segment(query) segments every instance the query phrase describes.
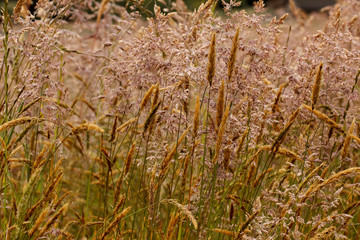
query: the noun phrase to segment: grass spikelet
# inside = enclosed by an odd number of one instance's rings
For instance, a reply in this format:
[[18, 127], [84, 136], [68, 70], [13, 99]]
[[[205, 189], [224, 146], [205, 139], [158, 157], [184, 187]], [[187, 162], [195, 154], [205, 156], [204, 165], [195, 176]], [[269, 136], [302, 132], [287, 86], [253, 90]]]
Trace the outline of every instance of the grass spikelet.
[[143, 133], [144, 133], [148, 130], [150, 126], [153, 121], [157, 111], [159, 108], [161, 104], [161, 100], [160, 103], [159, 101], [151, 111], [148, 116], [146, 120], [145, 120]]
[[191, 212], [186, 206], [181, 204], [175, 199], [165, 199], [160, 202], [162, 203], [168, 203], [173, 205], [177, 207], [178, 207], [181, 212], [181, 213], [185, 214], [192, 223], [195, 229], [199, 228], [198, 227], [198, 224], [195, 218]]
[[313, 109], [307, 105], [306, 104], [302, 104], [303, 108], [304, 107], [313, 113], [321, 120], [325, 122], [331, 127], [332, 127], [337, 130], [341, 132], [343, 132], [342, 128], [333, 120], [326, 116], [326, 115], [315, 109]]
[[142, 110], [144, 108], [151, 98], [151, 95], [154, 89], [158, 88], [158, 84], [154, 85], [153, 84], [145, 94], [140, 104], [140, 110]]
[[242, 238], [242, 237], [244, 233], [244, 232], [248, 226], [260, 212], [260, 210], [258, 210], [252, 214], [241, 226], [235, 238], [237, 240], [243, 239]]
[[225, 89], [224, 84], [224, 80], [222, 78], [221, 84], [219, 90], [217, 103], [216, 112], [216, 127], [219, 127], [221, 123], [222, 118], [224, 109]]
[[116, 130], [116, 132], [121, 132], [121, 131], [132, 123], [136, 121], [138, 119], [136, 118], [132, 118], [130, 119], [126, 122], [119, 126]]
[[223, 162], [223, 166], [226, 171], [229, 167], [230, 157], [231, 152], [229, 146], [227, 146], [224, 150], [223, 156], [224, 154]]
[[154, 95], [152, 100], [151, 109], [154, 109], [158, 102], [159, 96], [159, 92], [160, 92], [159, 88], [159, 84], [158, 82], [155, 86]]
[[149, 219], [152, 220], [154, 216], [154, 194], [155, 184], [156, 172], [157, 164], [154, 164], [152, 171], [149, 187], [149, 209], [148, 207], [149, 213]]
[[299, 185], [298, 190], [297, 188], [296, 194], [298, 194], [305, 184], [310, 180], [317, 171], [323, 167], [324, 163], [322, 163], [311, 172], [308, 175]]
[[323, 63], [319, 63], [321, 64], [319, 65], [317, 71], [313, 88], [312, 93], [311, 101], [311, 105], [312, 111], [315, 107], [315, 105], [317, 101], [319, 96], [320, 90], [321, 81], [323, 72]]
[[215, 31], [212, 35], [210, 47], [208, 59], [207, 77], [208, 82], [211, 88], [213, 80], [215, 72], [215, 47], [216, 39], [216, 35]]
[[19, 113], [18, 115], [20, 115], [29, 109], [36, 103], [43, 98], [41, 97], [39, 97], [35, 99], [31, 102], [25, 106], [24, 107]]
[[230, 109], [230, 104], [228, 104], [225, 111], [224, 115], [221, 122], [217, 136], [215, 148], [215, 154], [212, 160], [213, 165], [215, 165], [217, 163], [219, 154], [220, 152], [221, 144], [225, 130], [226, 126], [226, 124]]
[[78, 134], [85, 131], [93, 131], [101, 133], [104, 133], [104, 129], [95, 124], [89, 123], [84, 123], [74, 127], [71, 132], [73, 134]]
[[341, 150], [341, 156], [343, 159], [347, 156], [348, 152], [348, 149], [350, 145], [351, 136], [349, 136], [353, 133], [355, 125], [356, 119], [354, 118], [350, 127], [347, 133], [344, 141], [343, 146]]
[[136, 142], [134, 142], [131, 147], [127, 156], [125, 163], [124, 171], [124, 175], [126, 176], [130, 169], [132, 157], [133, 154], [135, 149]]
[[180, 216], [179, 214], [173, 213], [171, 217], [166, 231], [165, 240], [171, 240], [174, 233], [174, 231], [176, 228], [176, 224], [178, 223]]
[[125, 208], [122, 212], [115, 216], [114, 220], [109, 224], [101, 235], [100, 238], [102, 240], [104, 240], [106, 236], [110, 234], [114, 227], [116, 227], [118, 224], [126, 214], [130, 211], [131, 207]]
[[240, 28], [238, 26], [237, 29], [233, 39], [231, 51], [230, 56], [228, 63], [228, 77], [227, 81], [229, 84], [233, 75], [236, 58], [237, 53], [237, 49], [239, 36], [239, 32]]
[[33, 121], [34, 120], [38, 119], [39, 118], [31, 117], [22, 117], [20, 118], [19, 118], [9, 121], [5, 123], [0, 126], [0, 132], [15, 126], [29, 122]]
[[[289, 149], [279, 147], [277, 153], [280, 154], [281, 154], [292, 159], [294, 159], [298, 161], [303, 161], [303, 160], [299, 155], [292, 151], [288, 150]], [[271, 145], [266, 145], [261, 148], [264, 150], [271, 150]]]

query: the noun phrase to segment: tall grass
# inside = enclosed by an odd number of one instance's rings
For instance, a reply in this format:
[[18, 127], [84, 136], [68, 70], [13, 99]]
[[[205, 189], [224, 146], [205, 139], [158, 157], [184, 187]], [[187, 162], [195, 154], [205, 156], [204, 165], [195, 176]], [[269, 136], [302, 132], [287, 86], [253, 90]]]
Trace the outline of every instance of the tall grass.
[[25, 1], [19, 1], [12, 17], [7, 10], [7, 1], [2, 5], [1, 25], [0, 166], [0, 239], [269, 239], [359, 239], [360, 172], [359, 149], [360, 139], [359, 110], [360, 98], [358, 84], [360, 72], [360, 3], [355, 0], [342, 0], [322, 13], [304, 15], [292, 2], [291, 7], [294, 15], [271, 16], [260, 0], [251, 11], [230, 11], [232, 5], [226, 5], [225, 16], [219, 17], [214, 8], [215, 1], [209, 0], [191, 13], [181, 0], [168, 9], [155, 5], [154, 16], [145, 20], [140, 17], [143, 1], [126, 1], [124, 8], [111, 1], [77, 1], [38, 1], [36, 17], [27, 12]]

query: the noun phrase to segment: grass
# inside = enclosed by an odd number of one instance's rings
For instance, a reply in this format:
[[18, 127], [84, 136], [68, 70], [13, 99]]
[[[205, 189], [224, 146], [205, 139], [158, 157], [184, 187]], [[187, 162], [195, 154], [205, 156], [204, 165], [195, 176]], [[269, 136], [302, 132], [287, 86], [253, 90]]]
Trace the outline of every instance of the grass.
[[141, 1], [130, 1], [133, 5], [125, 8], [106, 0], [88, 5], [84, 1], [39, 2], [35, 20], [28, 16], [22, 4], [17, 5], [14, 16], [7, 12], [7, 2], [2, 6], [0, 124], [0, 239], [288, 239], [359, 239], [359, 175], [359, 81], [360, 32], [358, 14], [360, 6], [356, 0], [342, 0], [320, 17], [326, 24], [316, 31], [319, 14], [306, 15], [293, 5], [289, 15], [274, 17], [263, 8], [261, 0], [250, 14], [244, 11], [225, 11], [224, 16], [218, 17], [214, 9], [214, 1], [209, 0], [192, 13], [179, 1], [167, 13], [155, 6], [154, 15], [145, 22], [141, 17]]

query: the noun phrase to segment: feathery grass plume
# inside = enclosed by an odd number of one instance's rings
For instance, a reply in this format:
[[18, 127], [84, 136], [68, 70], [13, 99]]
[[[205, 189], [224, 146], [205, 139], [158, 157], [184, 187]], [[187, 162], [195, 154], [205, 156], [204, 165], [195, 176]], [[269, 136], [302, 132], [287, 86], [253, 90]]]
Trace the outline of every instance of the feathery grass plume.
[[67, 203], [62, 207], [46, 222], [44, 226], [41, 230], [37, 236], [37, 238], [41, 238], [45, 232], [49, 230], [52, 225], [55, 224], [55, 223], [60, 216], [65, 214], [68, 208], [69, 203]]
[[193, 124], [194, 124], [193, 127], [193, 136], [195, 137], [197, 136], [197, 132], [199, 127], [199, 122], [200, 118], [199, 120], [200, 112], [200, 98], [198, 93], [196, 100], [194, 115]]
[[344, 141], [343, 146], [341, 150], [341, 156], [343, 160], [347, 155], [348, 153], [348, 149], [350, 145], [351, 136], [349, 136], [353, 133], [355, 125], [356, 119], [357, 118], [354, 118], [350, 127], [347, 133]]
[[114, 227], [116, 227], [118, 224], [126, 214], [130, 211], [131, 207], [125, 208], [122, 212], [115, 216], [114, 220], [109, 224], [101, 235], [100, 238], [102, 240], [104, 240], [106, 236], [110, 234]]
[[116, 132], [120, 132], [121, 131], [132, 123], [136, 121], [138, 119], [136, 118], [132, 118], [130, 119], [126, 122], [119, 126], [116, 130]]
[[235, 237], [236, 235], [236, 233], [228, 230], [216, 228], [212, 229], [212, 231], [226, 235], [231, 237]]
[[260, 212], [260, 210], [258, 210], [252, 214], [241, 226], [237, 234], [236, 235], [235, 239], [238, 240], [242, 239], [244, 232], [248, 226]]
[[274, 102], [272, 108], [272, 109], [273, 114], [275, 111], [279, 111], [280, 107], [279, 109], [278, 104], [279, 103], [282, 92], [284, 88], [287, 84], [283, 83], [285, 84], [283, 84], [280, 86], [278, 91]]
[[239, 27], [237, 27], [237, 29], [233, 39], [231, 51], [230, 56], [228, 63], [228, 71], [227, 75], [228, 75], [227, 83], [230, 83], [231, 79], [233, 75], [236, 58], [237, 53], [237, 49], [239, 37]]
[[45, 220], [46, 214], [47, 216], [50, 211], [50, 206], [47, 207], [41, 211], [40, 215], [38, 217], [35, 222], [35, 223], [28, 233], [28, 236], [31, 238], [38, 229], [40, 225], [40, 224]]
[[71, 132], [71, 134], [78, 134], [85, 131], [93, 131], [101, 133], [104, 133], [104, 129], [95, 124], [89, 123], [84, 123], [74, 127]]
[[315, 109], [313, 109], [309, 106], [305, 104], [302, 104], [302, 106], [309, 110], [311, 112], [315, 114], [318, 118], [326, 123], [331, 127], [332, 127], [336, 130], [343, 132], [342, 128], [333, 120], [331, 119], [327, 116], [321, 112]]
[[215, 165], [217, 163], [220, 151], [222, 141], [224, 133], [226, 128], [226, 124], [228, 117], [230, 109], [230, 104], [228, 104], [226, 108], [225, 112], [222, 118], [221, 122], [217, 135], [216, 143], [215, 148], [215, 154], [212, 160], [213, 165]]
[[207, 77], [208, 82], [211, 88], [213, 80], [215, 73], [215, 47], [216, 39], [216, 35], [215, 31], [212, 35], [212, 39], [211, 40], [209, 53], [208, 60]]
[[307, 15], [302, 9], [298, 8], [293, 0], [289, 0], [289, 4], [291, 12], [295, 17], [298, 22], [303, 26], [305, 23], [305, 21], [307, 17]]
[[142, 110], [144, 108], [151, 98], [151, 95], [155, 88], [156, 89], [158, 86], [158, 84], [154, 85], [153, 84], [145, 94], [140, 104], [140, 110]]
[[184, 139], [185, 138], [188, 131], [190, 127], [191, 126], [189, 126], [180, 137], [177, 143], [175, 144], [170, 152], [171, 153], [168, 153], [164, 159], [161, 164], [160, 173], [159, 177], [161, 181], [165, 176], [167, 171], [170, 164], [170, 162], [175, 153], [177, 149], [177, 148]]
[[104, 12], [105, 12], [106, 6], [108, 4], [109, 0], [102, 0], [101, 3], [97, 16], [97, 21], [96, 19], [97, 24], [99, 23]]
[[162, 203], [168, 203], [173, 205], [177, 207], [178, 207], [181, 212], [181, 213], [185, 214], [192, 223], [195, 229], [199, 228], [198, 227], [198, 225], [197, 221], [191, 212], [187, 207], [187, 206], [181, 204], [175, 199], [165, 199], [160, 202]]
[[117, 125], [117, 121], [118, 117], [116, 115], [112, 126], [112, 127], [109, 139], [107, 140], [110, 142], [114, 141], [116, 134]]
[[286, 136], [292, 125], [296, 119], [301, 109], [301, 107], [299, 107], [290, 117], [289, 121], [286, 124], [283, 129], [279, 134], [274, 142], [272, 146], [272, 150], [273, 152], [277, 152], [280, 146], [283, 142], [284, 141]]
[[136, 142], [134, 142], [131, 147], [127, 156], [125, 163], [124, 171], [124, 175], [126, 176], [130, 169], [132, 158], [133, 153], [134, 153]]
[[35, 117], [22, 117], [20, 118], [19, 118], [9, 121], [5, 123], [0, 126], [0, 132], [15, 126], [29, 122], [33, 121], [34, 120], [39, 119]]
[[171, 240], [173, 235], [176, 228], [176, 224], [178, 223], [180, 216], [180, 214], [175, 212], [175, 213], [172, 214], [169, 222], [168, 225], [165, 236], [165, 240]]
[[218, 127], [220, 126], [223, 115], [224, 108], [225, 90], [224, 84], [224, 80], [222, 78], [221, 84], [219, 89], [217, 105], [216, 110], [216, 127]]
[[320, 90], [321, 81], [323, 73], [323, 63], [320, 63], [320, 65], [318, 67], [314, 84], [312, 92], [311, 102], [311, 106], [312, 110], [315, 108], [315, 105], [317, 101], [319, 96]]
[[236, 153], [237, 157], [241, 156], [240, 155], [241, 150], [244, 142], [245, 142], [245, 139], [249, 130], [249, 128], [247, 128], [242, 135], [239, 141], [238, 148], [237, 146]]

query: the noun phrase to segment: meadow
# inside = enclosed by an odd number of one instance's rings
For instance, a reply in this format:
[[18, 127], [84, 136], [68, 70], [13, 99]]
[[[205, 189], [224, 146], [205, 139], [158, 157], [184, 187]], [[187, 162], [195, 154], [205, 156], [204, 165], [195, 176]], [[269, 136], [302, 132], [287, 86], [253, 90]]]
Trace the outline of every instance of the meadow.
[[61, 239], [141, 239], [146, 240], [169, 239], [360, 239], [360, 95], [358, 82], [360, 73], [360, 2], [356, 0], [338, 0], [336, 5], [323, 9], [322, 13], [305, 13], [290, 0], [289, 14], [276, 16], [259, 0], [251, 10], [232, 11], [239, 1], [230, 1], [221, 14], [214, 8], [215, 0], [208, 0], [193, 12], [180, 0], [164, 7], [163, 1], [157, 1], [153, 12], [148, 12], [142, 0], [122, 1], [64, 0], [38, 0], [35, 16], [26, 11], [26, 1], [18, 0], [13, 12], [9, 14], [6, 0], [2, 2], [0, 39], [0, 240]]

